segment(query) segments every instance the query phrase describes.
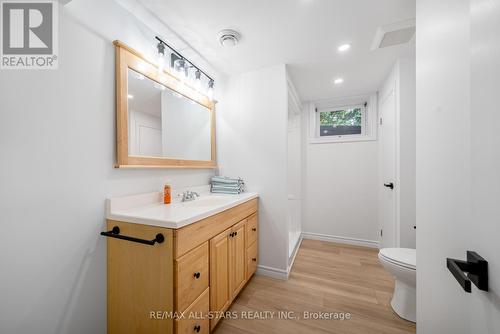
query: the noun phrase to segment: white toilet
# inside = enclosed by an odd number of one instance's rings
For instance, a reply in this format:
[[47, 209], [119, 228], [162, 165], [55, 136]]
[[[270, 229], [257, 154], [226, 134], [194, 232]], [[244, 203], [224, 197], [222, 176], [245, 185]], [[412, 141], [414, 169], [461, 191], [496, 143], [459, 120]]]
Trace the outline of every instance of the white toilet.
[[386, 270], [394, 276], [395, 280], [395, 287], [391, 305], [394, 311], [402, 318], [416, 323], [416, 249], [400, 248], [385, 248], [380, 250], [378, 256], [381, 263]]

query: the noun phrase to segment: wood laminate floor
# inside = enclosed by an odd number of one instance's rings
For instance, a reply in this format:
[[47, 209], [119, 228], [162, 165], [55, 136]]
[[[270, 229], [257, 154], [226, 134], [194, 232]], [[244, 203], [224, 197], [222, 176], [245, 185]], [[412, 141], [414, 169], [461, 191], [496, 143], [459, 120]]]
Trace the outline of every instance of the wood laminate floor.
[[[249, 320], [224, 318], [217, 327], [215, 333], [222, 334], [323, 333], [353, 334], [402, 333], [415, 333], [416, 325], [398, 317], [390, 307], [390, 300], [395, 282], [378, 262], [377, 250], [367, 248], [330, 243], [321, 241], [303, 240], [298, 253], [288, 281], [277, 280], [255, 274], [228, 311], [241, 315], [265, 318], [265, 314], [273, 313], [274, 318]], [[335, 313], [350, 313], [350, 320], [305, 319], [304, 312], [326, 312], [335, 317]], [[286, 314], [297, 318], [290, 320], [277, 319], [279, 311], [294, 312]]]

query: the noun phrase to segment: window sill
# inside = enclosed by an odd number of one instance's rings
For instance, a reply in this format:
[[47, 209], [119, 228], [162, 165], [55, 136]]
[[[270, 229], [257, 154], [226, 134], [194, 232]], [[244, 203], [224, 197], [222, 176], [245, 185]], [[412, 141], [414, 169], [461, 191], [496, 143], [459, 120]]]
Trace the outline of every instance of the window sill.
[[309, 138], [309, 144], [315, 144], [336, 143], [357, 142], [375, 141], [377, 138], [374, 136], [368, 136], [362, 135], [364, 136], [354, 136], [330, 137], [320, 138], [316, 137], [312, 138]]

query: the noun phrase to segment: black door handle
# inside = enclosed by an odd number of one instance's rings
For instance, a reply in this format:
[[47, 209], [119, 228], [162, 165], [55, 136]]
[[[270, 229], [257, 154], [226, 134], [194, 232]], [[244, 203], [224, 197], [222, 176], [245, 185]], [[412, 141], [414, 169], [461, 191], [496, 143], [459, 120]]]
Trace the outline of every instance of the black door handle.
[[391, 189], [391, 190], [394, 189], [394, 185], [391, 181], [390, 183], [384, 183], [384, 186]]
[[449, 258], [447, 258], [447, 267], [464, 290], [469, 293], [471, 292], [471, 281], [481, 290], [488, 291], [488, 262], [475, 252], [467, 251], [467, 261], [463, 261]]

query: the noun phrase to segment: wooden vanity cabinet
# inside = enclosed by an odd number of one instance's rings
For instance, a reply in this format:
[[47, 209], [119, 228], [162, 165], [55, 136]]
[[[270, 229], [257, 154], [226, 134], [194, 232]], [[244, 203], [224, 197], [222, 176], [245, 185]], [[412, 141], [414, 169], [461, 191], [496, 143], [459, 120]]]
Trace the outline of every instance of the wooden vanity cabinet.
[[[253, 199], [227, 210], [178, 229], [173, 229], [107, 220], [108, 230], [118, 226], [121, 234], [149, 240], [159, 233], [164, 234], [165, 242], [148, 245], [108, 237], [108, 334], [141, 333], [209, 333], [216, 325], [220, 319], [220, 312], [225, 312], [256, 270], [258, 237], [257, 223], [258, 209], [258, 199]], [[171, 316], [175, 312], [184, 316], [175, 318]], [[193, 319], [190, 315], [197, 315]]]

